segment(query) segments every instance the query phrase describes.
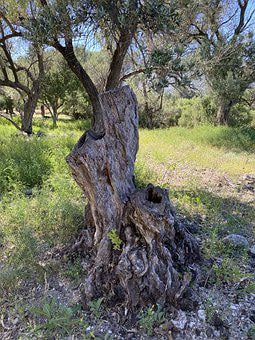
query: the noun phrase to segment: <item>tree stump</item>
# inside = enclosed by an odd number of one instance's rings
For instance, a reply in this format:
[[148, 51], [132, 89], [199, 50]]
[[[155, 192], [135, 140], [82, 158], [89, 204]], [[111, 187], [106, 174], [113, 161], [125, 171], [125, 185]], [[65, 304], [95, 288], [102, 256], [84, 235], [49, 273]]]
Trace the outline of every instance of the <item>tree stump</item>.
[[[100, 94], [100, 100], [103, 110], [104, 134], [99, 136], [88, 130], [80, 139], [66, 160], [71, 167], [74, 178], [82, 189], [89, 202], [86, 208], [85, 217], [85, 227], [80, 238], [77, 243], [86, 260], [88, 274], [84, 286], [84, 293], [87, 300], [105, 295], [115, 302], [125, 302], [134, 308], [151, 303], [174, 303], [179, 299], [190, 280], [190, 276], [185, 272], [185, 266], [198, 258], [199, 252], [195, 239], [180, 225], [175, 220], [175, 213], [168, 196], [168, 191], [150, 184], [145, 188], [137, 190], [134, 181], [134, 167], [138, 146], [138, 121], [137, 102], [134, 94], [128, 85], [116, 90]], [[115, 247], [111, 234], [117, 239], [119, 245]]]

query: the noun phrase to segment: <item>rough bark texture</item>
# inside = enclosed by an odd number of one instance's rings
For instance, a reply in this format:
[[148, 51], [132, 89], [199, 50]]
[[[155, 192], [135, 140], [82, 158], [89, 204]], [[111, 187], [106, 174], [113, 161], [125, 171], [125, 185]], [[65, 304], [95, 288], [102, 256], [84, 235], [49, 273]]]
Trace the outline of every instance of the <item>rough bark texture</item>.
[[[126, 302], [129, 306], [136, 307], [148, 304], [149, 302], [172, 303], [176, 302], [190, 281], [190, 275], [185, 274], [185, 265], [194, 261], [199, 254], [196, 242], [175, 220], [174, 210], [169, 200], [167, 190], [149, 184], [145, 189], [137, 190], [134, 183], [134, 165], [138, 148], [138, 116], [136, 98], [128, 86], [101, 94], [100, 99], [103, 110], [103, 118], [105, 133], [99, 138], [95, 138], [93, 132], [88, 131], [81, 138], [67, 159], [73, 173], [74, 178], [83, 190], [89, 202], [86, 208], [85, 219], [85, 228], [72, 251], [79, 250], [84, 256], [88, 275], [83, 287], [86, 299], [96, 298], [105, 294], [114, 303], [118, 301]], [[109, 234], [113, 229], [121, 243], [119, 247], [114, 247], [114, 241]], [[181, 272], [183, 279], [179, 279]]]
[[57, 126], [58, 115], [57, 106], [53, 106], [52, 111], [53, 127], [54, 128], [58, 127]]
[[39, 81], [36, 81], [31, 91], [31, 94], [28, 95], [28, 98], [24, 105], [24, 114], [21, 116], [22, 120], [21, 131], [22, 131], [28, 134], [32, 134], [32, 124], [33, 116], [35, 112], [37, 103], [39, 97], [40, 85]]
[[33, 104], [33, 100], [29, 98], [24, 107], [24, 113], [22, 117], [22, 121], [21, 128], [22, 131], [28, 134], [32, 134], [32, 119], [35, 111], [35, 107]]
[[219, 106], [217, 113], [217, 123], [220, 125], [224, 125], [228, 124], [229, 117], [231, 106], [232, 108], [232, 102], [230, 101], [222, 100]]

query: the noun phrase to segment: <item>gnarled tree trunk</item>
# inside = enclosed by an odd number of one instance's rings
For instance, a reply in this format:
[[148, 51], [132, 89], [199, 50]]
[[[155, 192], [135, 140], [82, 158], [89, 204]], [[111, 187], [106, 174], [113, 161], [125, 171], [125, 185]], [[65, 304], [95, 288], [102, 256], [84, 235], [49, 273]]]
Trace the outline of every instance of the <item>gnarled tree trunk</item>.
[[89, 202], [85, 214], [85, 228], [73, 250], [79, 250], [85, 255], [88, 273], [84, 288], [84, 292], [87, 299], [95, 298], [106, 294], [111, 297], [113, 301], [126, 301], [130, 306], [135, 307], [157, 302], [175, 302], [181, 295], [188, 282], [187, 275], [181, 280], [179, 272], [185, 273], [185, 265], [195, 260], [199, 254], [196, 242], [175, 220], [174, 210], [169, 200], [167, 190], [149, 184], [145, 189], [137, 190], [134, 183], [134, 167], [138, 145], [138, 119], [137, 104], [135, 96], [128, 86], [100, 94], [100, 101], [103, 111], [104, 135], [98, 136], [89, 130], [81, 138], [67, 159], [75, 179], [83, 190]]

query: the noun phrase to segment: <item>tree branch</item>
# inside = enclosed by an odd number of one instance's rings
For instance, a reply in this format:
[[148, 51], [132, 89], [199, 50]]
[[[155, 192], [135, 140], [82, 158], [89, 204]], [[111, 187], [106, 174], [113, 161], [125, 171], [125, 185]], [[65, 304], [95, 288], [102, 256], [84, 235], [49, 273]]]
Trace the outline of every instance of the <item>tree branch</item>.
[[21, 129], [18, 124], [9, 117], [1, 113], [0, 112], [0, 117], [4, 118], [10, 122], [20, 131], [21, 131]]
[[0, 39], [0, 43], [3, 43], [8, 40], [15, 37], [21, 37], [22, 35], [22, 33], [21, 32], [18, 32], [14, 33], [8, 34], [1, 38]]
[[137, 27], [135, 23], [131, 28], [124, 28], [121, 30], [120, 37], [117, 43], [116, 48], [113, 55], [110, 66], [109, 73], [106, 84], [106, 91], [108, 91], [115, 88], [119, 85], [121, 72], [124, 60], [127, 53], [127, 51], [132, 41], [132, 40]]
[[18, 90], [18, 89], [24, 92], [28, 95], [30, 94], [30, 89], [26, 86], [22, 84], [19, 82], [14, 82], [8, 79], [3, 79], [5, 80], [0, 79], [0, 86], [10, 87], [16, 90]]
[[240, 9], [240, 13], [238, 26], [236, 28], [234, 34], [235, 36], [239, 35], [242, 31], [244, 24], [245, 17], [245, 13], [247, 8], [248, 2], [250, 0], [244, 0], [243, 4], [241, 1], [242, 0], [238, 0], [238, 4]]
[[141, 69], [136, 70], [129, 73], [121, 77], [119, 81], [120, 83], [133, 76], [144, 72], [148, 69], [145, 68], [141, 68]]

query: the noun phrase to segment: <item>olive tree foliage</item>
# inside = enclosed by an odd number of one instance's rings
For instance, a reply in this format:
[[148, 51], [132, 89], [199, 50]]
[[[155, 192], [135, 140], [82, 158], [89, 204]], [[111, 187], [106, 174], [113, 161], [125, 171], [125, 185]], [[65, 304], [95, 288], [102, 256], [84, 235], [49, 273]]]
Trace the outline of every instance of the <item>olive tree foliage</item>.
[[[64, 59], [54, 51], [48, 51], [45, 56], [46, 61], [45, 66], [45, 75], [42, 84], [40, 100], [48, 109], [53, 119], [53, 127], [57, 127], [57, 122], [60, 110], [75, 117], [79, 116], [86, 116], [86, 112], [81, 112], [81, 110], [88, 110], [88, 98], [81, 84], [77, 78], [67, 65]], [[80, 94], [81, 98], [78, 98]]]
[[176, 25], [174, 30], [168, 24], [160, 30], [153, 32], [147, 29], [141, 31], [135, 36], [134, 43], [131, 45], [125, 65], [125, 74], [121, 79], [135, 84], [136, 93], [138, 94], [140, 107], [140, 115], [142, 124], [149, 128], [157, 127], [164, 124], [164, 117], [162, 117], [165, 95], [171, 91], [177, 91], [181, 95], [190, 96], [194, 94], [193, 85], [191, 81], [196, 75], [194, 67], [194, 63], [190, 56], [192, 52], [189, 48], [189, 43], [188, 36], [181, 34], [180, 26], [181, 16], [175, 17]]
[[108, 70], [108, 75], [104, 85], [104, 90], [110, 90], [115, 88], [119, 85], [122, 74], [122, 68], [125, 57], [135, 35], [146, 26], [146, 28], [155, 31], [173, 27], [178, 16], [177, 5], [167, 3], [161, 0], [156, 1], [152, 0], [146, 2], [134, 0], [117, 1], [93, 0], [86, 1], [76, 0], [62, 0], [58, 1], [36, 0], [31, 1], [25, 0], [19, 3], [13, 0], [10, 0], [4, 7], [6, 12], [13, 16], [18, 24], [23, 27], [22, 30], [30, 39], [38, 43], [52, 46], [61, 53], [70, 68], [76, 75], [81, 82], [89, 96], [93, 108], [94, 118], [94, 122], [93, 129], [100, 131], [103, 129], [100, 120], [101, 112], [101, 108], [98, 97], [99, 92], [94, 83], [87, 69], [83, 67], [75, 51], [76, 41], [86, 49], [91, 49], [90, 39], [97, 34], [101, 36], [101, 42], [106, 45], [110, 55]]
[[216, 1], [193, 1], [187, 6], [185, 23], [187, 23], [184, 30], [188, 29], [188, 33], [193, 44], [197, 46], [196, 59], [198, 70], [205, 75], [206, 80], [209, 85], [218, 107], [217, 116], [217, 124], [228, 124], [230, 119], [231, 110], [234, 105], [240, 102], [245, 92], [255, 80], [255, 57], [254, 22], [255, 17], [254, 0], [231, 0], [227, 1], [219, 0]]
[[9, 115], [11, 120], [14, 113], [14, 99], [8, 94], [4, 90], [0, 91], [0, 111], [6, 110], [5, 111], [7, 116]]

